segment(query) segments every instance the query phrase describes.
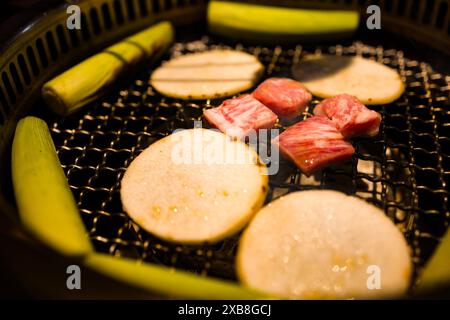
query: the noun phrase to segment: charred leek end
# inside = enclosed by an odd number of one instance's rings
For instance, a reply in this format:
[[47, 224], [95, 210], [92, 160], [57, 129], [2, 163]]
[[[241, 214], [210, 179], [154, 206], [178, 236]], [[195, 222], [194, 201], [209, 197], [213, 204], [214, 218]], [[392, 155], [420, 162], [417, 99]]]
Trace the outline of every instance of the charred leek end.
[[56, 113], [62, 115], [67, 115], [74, 112], [89, 103], [100, 97], [110, 85], [113, 82], [121, 75], [125, 73], [138, 63], [148, 59], [156, 59], [172, 42], [174, 38], [174, 31], [172, 25], [168, 22], [161, 22], [141, 32], [129, 37], [80, 63], [46, 83], [43, 87], [42, 92], [43, 97], [47, 105]]
[[207, 14], [209, 27], [211, 33], [237, 40], [256, 41], [264, 43], [273, 43], [277, 44], [281, 42], [306, 41], [311, 40], [315, 41], [341, 38], [350, 35], [357, 29], [359, 22], [359, 14], [355, 11], [316, 10], [268, 6], [222, 1], [210, 1]]
[[237, 284], [231, 282], [202, 277], [189, 273], [146, 263], [139, 264], [134, 260], [123, 258], [117, 258], [109, 255], [99, 254], [92, 254], [87, 257], [85, 264], [91, 268], [118, 280], [151, 292], [155, 292], [171, 298], [206, 299], [239, 299], [241, 300], [268, 299], [268, 297], [258, 292], [242, 287]]
[[61, 166], [46, 123], [40, 119], [33, 117], [27, 117], [19, 121], [17, 125], [12, 147], [12, 178], [16, 201], [21, 219], [26, 227], [48, 245], [64, 254], [74, 256], [80, 256], [93, 251], [85, 230], [76, 204]]

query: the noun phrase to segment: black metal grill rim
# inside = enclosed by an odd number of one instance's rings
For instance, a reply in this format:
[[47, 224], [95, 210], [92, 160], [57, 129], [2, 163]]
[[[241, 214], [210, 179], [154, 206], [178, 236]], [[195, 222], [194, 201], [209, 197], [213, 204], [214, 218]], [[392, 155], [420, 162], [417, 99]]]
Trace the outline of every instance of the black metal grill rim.
[[[247, 47], [237, 44], [234, 49], [247, 51], [257, 56], [266, 67], [265, 77], [289, 75], [291, 66], [307, 53], [321, 52], [339, 55], [358, 55], [376, 60], [398, 70], [407, 85], [405, 94], [393, 104], [374, 107], [383, 117], [380, 134], [376, 139], [356, 139], [352, 141], [357, 151], [350, 162], [335, 168], [327, 168], [313, 180], [307, 178], [289, 162], [283, 161], [281, 165], [287, 176], [280, 181], [280, 174], [270, 178], [270, 188], [266, 203], [291, 191], [314, 189], [333, 189], [356, 195], [383, 209], [403, 232], [410, 246], [417, 275], [444, 233], [450, 221], [448, 206], [450, 175], [450, 141], [449, 76], [434, 71], [427, 63], [407, 59], [401, 51], [368, 46], [359, 41], [347, 46], [316, 47], [313, 51], [299, 46], [289, 48]], [[128, 87], [94, 104], [85, 111], [66, 118], [53, 121], [50, 127], [61, 162], [79, 206], [83, 220], [96, 250], [118, 256], [124, 256], [192, 271], [199, 274], [235, 280], [234, 259], [239, 234], [215, 245], [188, 246], [168, 243], [154, 237], [137, 226], [122, 209], [119, 192], [120, 180], [127, 167], [138, 154], [152, 143], [179, 128], [191, 128], [195, 120], [201, 120], [203, 109], [219, 105], [221, 100], [194, 101], [188, 102], [161, 96], [147, 83], [152, 69], [141, 73]], [[165, 59], [188, 52], [228, 47], [204, 36], [197, 41], [175, 44]], [[302, 118], [308, 117], [317, 103], [316, 98]]]

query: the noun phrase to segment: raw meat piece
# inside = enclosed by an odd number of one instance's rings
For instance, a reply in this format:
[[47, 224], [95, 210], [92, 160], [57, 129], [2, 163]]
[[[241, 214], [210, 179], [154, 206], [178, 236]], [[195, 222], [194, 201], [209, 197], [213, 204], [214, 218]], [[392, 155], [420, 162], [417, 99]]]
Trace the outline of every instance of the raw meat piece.
[[281, 153], [290, 159], [308, 176], [323, 167], [332, 163], [342, 161], [351, 157], [355, 151], [353, 147], [336, 128], [333, 122], [324, 116], [315, 116], [298, 123], [288, 128], [278, 137], [274, 138], [272, 142], [278, 145]]
[[325, 115], [331, 119], [342, 134], [346, 137], [364, 136], [373, 137], [378, 134], [381, 121], [381, 114], [369, 109], [354, 96], [346, 94], [342, 94], [332, 98], [326, 99], [316, 106], [314, 113], [316, 115]]
[[256, 131], [263, 128], [272, 128], [278, 118], [271, 110], [250, 95], [246, 94], [233, 99], [225, 100], [219, 107], [210, 109], [204, 111], [204, 115], [208, 122], [224, 133], [234, 138], [241, 139], [248, 135], [251, 130], [255, 130]]
[[301, 83], [291, 79], [285, 78], [269, 78], [257, 87], [253, 94], [254, 97], [269, 108], [279, 116], [285, 118], [292, 118], [300, 114], [305, 110], [308, 103], [313, 97]]

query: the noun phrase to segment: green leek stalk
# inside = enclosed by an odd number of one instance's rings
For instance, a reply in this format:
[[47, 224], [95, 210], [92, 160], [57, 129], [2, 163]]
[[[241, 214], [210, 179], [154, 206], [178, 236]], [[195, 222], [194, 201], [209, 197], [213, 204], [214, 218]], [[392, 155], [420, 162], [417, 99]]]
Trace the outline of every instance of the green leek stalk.
[[43, 120], [33, 117], [26, 117], [18, 122], [16, 129], [12, 147], [12, 178], [15, 197], [20, 217], [25, 226], [47, 245], [63, 254], [71, 256], [82, 256], [91, 252], [92, 248], [82, 221], [73, 195], [69, 187], [67, 179], [62, 169], [48, 128]]
[[168, 267], [164, 267], [147, 263], [138, 263], [134, 260], [123, 258], [119, 258], [103, 254], [93, 254], [86, 257], [85, 264], [95, 270], [118, 280], [151, 292], [155, 292], [171, 298], [204, 299], [237, 299], [241, 300], [268, 299], [268, 297], [259, 292], [248, 289], [232, 282], [205, 277], [201, 277], [197, 275], [183, 271], [170, 269]]
[[20, 217], [25, 226], [47, 245], [63, 254], [76, 257], [82, 257], [85, 265], [110, 277], [150, 292], [164, 295], [172, 298], [215, 299], [268, 299], [264, 294], [243, 287], [232, 282], [198, 276], [184, 271], [174, 270], [168, 268], [147, 263], [139, 263], [134, 260], [95, 253], [86, 234], [78, 209], [59, 161], [48, 127], [43, 120], [31, 116], [18, 121], [12, 147], [12, 172], [13, 186]]
[[315, 41], [341, 38], [350, 35], [355, 32], [359, 24], [359, 13], [355, 11], [344, 11], [303, 9], [269, 6], [213, 0], [209, 3], [207, 15], [209, 28], [211, 33], [236, 40], [259, 41], [257, 42], [277, 44], [281, 42], [292, 42], [306, 40], [311, 40]]
[[85, 60], [46, 83], [42, 89], [42, 94], [45, 102], [54, 112], [60, 115], [68, 115], [78, 110], [82, 107], [100, 97], [111, 84], [134, 66], [146, 59], [156, 59], [158, 55], [163, 53], [173, 41], [174, 37], [174, 29], [170, 22], [161, 22], [143, 31], [131, 36], [93, 56]]
[[450, 228], [442, 239], [440, 244], [429, 261], [428, 262], [419, 278], [419, 281], [416, 287], [416, 293], [426, 293], [433, 290], [438, 290], [442, 286], [450, 286]]

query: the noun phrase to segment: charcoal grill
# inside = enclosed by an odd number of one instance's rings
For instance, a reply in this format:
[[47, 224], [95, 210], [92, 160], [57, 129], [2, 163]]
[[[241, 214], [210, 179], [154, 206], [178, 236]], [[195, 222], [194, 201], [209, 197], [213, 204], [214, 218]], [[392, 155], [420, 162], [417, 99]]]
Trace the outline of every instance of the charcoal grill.
[[[309, 179], [287, 161], [281, 163], [282, 171], [271, 178], [266, 203], [292, 191], [314, 189], [332, 189], [358, 196], [379, 207], [401, 228], [412, 250], [416, 278], [448, 227], [450, 216], [448, 205], [450, 176], [450, 127], [448, 56], [450, 49], [449, 22], [450, 18], [449, 1], [285, 1], [281, 5], [323, 6], [331, 9], [344, 6], [364, 10], [371, 2], [382, 6], [384, 32], [360, 30], [352, 40], [335, 43], [302, 43], [279, 46], [266, 46], [232, 42], [208, 35], [204, 27], [206, 1], [124, 1], [97, 0], [79, 2], [83, 13], [81, 30], [70, 31], [63, 27], [66, 15], [64, 7], [55, 8], [20, 31], [5, 47], [0, 58], [0, 117], [3, 125], [1, 147], [1, 185], [2, 219], [11, 223], [1, 233], [14, 238], [9, 231], [24, 232], [17, 221], [9, 171], [11, 139], [17, 119], [27, 114], [35, 114], [47, 120], [55, 143], [60, 160], [78, 204], [82, 218], [96, 251], [190, 271], [199, 275], [235, 280], [234, 262], [238, 235], [217, 244], [193, 246], [170, 244], [154, 237], [137, 226], [122, 209], [119, 193], [120, 180], [131, 161], [150, 144], [179, 128], [192, 128], [195, 120], [202, 120], [202, 110], [219, 104], [222, 100], [184, 101], [160, 96], [149, 84], [148, 79], [155, 65], [144, 68], [131, 79], [120, 81], [108, 95], [72, 116], [61, 118], [47, 113], [39, 96], [39, 89], [49, 78], [106, 45], [147, 25], [162, 19], [172, 20], [178, 26], [176, 42], [161, 60], [185, 53], [226, 47], [253, 53], [266, 66], [264, 77], [289, 75], [292, 66], [305, 54], [321, 52], [336, 55], [358, 55], [373, 59], [398, 70], [406, 85], [406, 93], [394, 103], [375, 107], [383, 118], [380, 135], [374, 139], [358, 139], [353, 141], [356, 151], [351, 161], [341, 166], [326, 169]], [[317, 102], [316, 98], [301, 118], [308, 118]]]

